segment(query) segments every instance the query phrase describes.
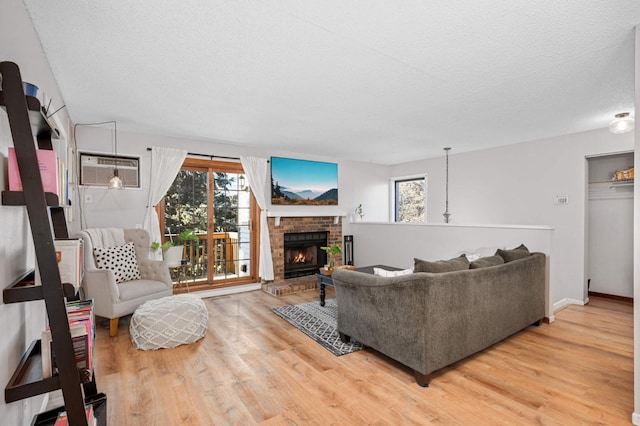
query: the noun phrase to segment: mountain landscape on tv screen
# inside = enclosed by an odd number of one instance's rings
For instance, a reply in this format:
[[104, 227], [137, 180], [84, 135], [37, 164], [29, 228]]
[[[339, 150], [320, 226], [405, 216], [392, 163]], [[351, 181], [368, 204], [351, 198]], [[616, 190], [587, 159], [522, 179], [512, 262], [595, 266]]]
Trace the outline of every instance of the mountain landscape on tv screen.
[[338, 195], [338, 188], [332, 188], [325, 192], [319, 192], [308, 189], [295, 192], [288, 188], [279, 186], [276, 184], [272, 189], [272, 204], [296, 204], [319, 205], [337, 205]]

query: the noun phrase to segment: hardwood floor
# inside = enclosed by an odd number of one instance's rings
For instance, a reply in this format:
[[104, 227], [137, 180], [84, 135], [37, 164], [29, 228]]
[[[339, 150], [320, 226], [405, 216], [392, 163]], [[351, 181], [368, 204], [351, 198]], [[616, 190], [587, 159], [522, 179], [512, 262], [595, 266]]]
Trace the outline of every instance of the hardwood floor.
[[[555, 322], [526, 330], [435, 375], [429, 388], [417, 386], [410, 370], [370, 349], [337, 358], [269, 310], [276, 306], [317, 300], [318, 292], [313, 291], [275, 298], [259, 290], [250, 293], [205, 299], [210, 313], [209, 332], [199, 343], [158, 351], [137, 351], [130, 344], [127, 319], [122, 321], [116, 337], [110, 339], [107, 326], [98, 329], [95, 355], [98, 389], [108, 395], [108, 416], [110, 425], [240, 425], [375, 424], [518, 425], [539, 424], [548, 425], [629, 424], [633, 408], [633, 366], [632, 305], [624, 302], [593, 298], [588, 306], [571, 306], [557, 313]], [[328, 297], [334, 297], [333, 289], [328, 289]]]

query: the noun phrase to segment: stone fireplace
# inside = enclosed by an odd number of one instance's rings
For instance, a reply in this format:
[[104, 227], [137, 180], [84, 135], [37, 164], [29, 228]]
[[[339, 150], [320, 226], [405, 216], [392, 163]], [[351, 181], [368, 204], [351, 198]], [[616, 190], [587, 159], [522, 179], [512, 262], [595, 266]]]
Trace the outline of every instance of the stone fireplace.
[[[297, 217], [283, 217], [277, 218], [269, 216], [268, 221], [274, 270], [274, 282], [281, 282], [291, 278], [310, 275], [306, 280], [312, 280], [315, 284], [315, 278], [313, 277], [326, 262], [326, 253], [318, 248], [322, 246], [336, 244], [342, 246], [342, 224], [341, 217], [329, 216]], [[298, 260], [305, 258], [302, 263], [294, 264], [295, 256], [299, 256]], [[336, 259], [336, 265], [342, 265], [342, 258]], [[285, 251], [285, 239], [288, 247]]]

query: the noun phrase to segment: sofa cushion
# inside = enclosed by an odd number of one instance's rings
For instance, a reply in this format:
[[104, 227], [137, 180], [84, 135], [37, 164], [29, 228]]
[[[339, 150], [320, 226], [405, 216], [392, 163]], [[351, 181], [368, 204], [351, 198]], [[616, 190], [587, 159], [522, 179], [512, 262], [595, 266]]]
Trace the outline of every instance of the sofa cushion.
[[506, 263], [529, 256], [530, 253], [527, 247], [522, 244], [514, 249], [508, 250], [498, 249], [495, 254], [503, 258]]
[[141, 279], [137, 261], [134, 243], [131, 242], [121, 246], [109, 247], [95, 247], [94, 252], [95, 260], [97, 268], [102, 269], [110, 269], [114, 274], [116, 283]]
[[374, 275], [385, 277], [393, 277], [411, 274], [413, 273], [413, 269], [398, 270], [394, 271], [387, 270], [382, 268], [374, 267], [373, 270]]
[[440, 273], [456, 271], [469, 269], [469, 262], [465, 254], [449, 260], [441, 260], [432, 262], [414, 258], [414, 272], [421, 272]]
[[493, 255], [495, 256], [482, 257], [470, 263], [470, 269], [476, 269], [504, 264], [505, 262], [502, 257], [498, 255]]

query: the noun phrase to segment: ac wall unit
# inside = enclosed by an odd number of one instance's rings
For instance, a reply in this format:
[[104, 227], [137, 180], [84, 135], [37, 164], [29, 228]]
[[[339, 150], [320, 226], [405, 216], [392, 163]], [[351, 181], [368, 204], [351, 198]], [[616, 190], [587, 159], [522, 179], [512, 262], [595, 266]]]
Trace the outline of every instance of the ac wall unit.
[[80, 185], [91, 186], [107, 186], [110, 179], [114, 174], [114, 170], [117, 166], [119, 177], [123, 182], [124, 187], [135, 188], [139, 188], [139, 158], [135, 157], [116, 156], [86, 153], [80, 153]]

